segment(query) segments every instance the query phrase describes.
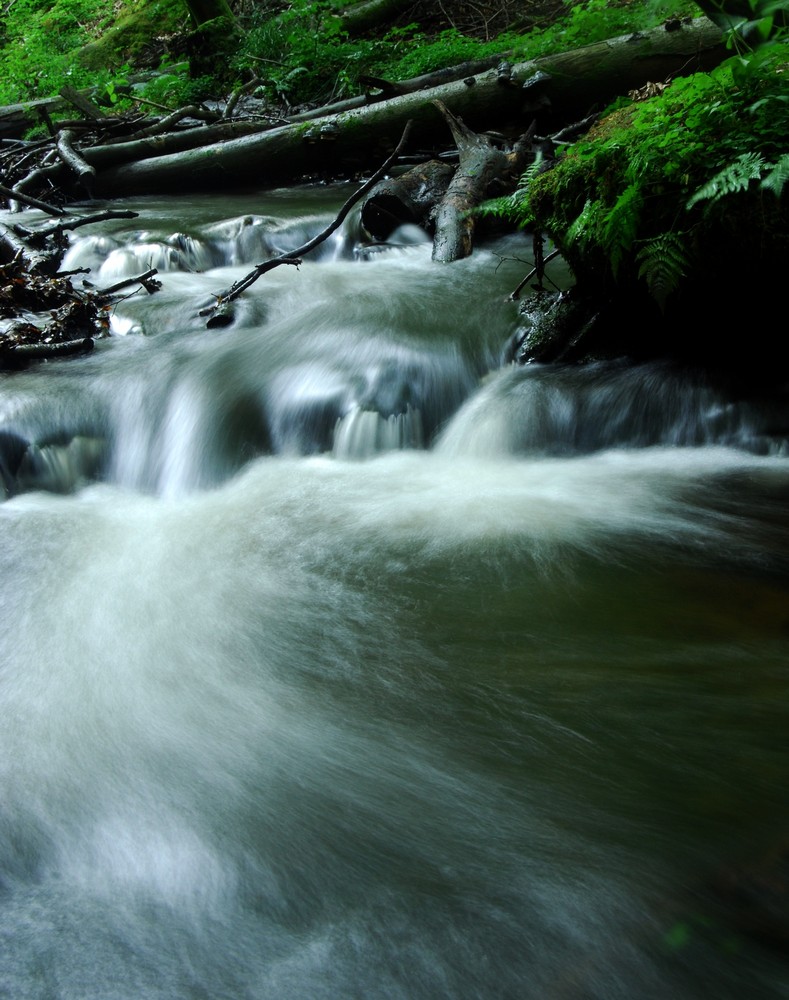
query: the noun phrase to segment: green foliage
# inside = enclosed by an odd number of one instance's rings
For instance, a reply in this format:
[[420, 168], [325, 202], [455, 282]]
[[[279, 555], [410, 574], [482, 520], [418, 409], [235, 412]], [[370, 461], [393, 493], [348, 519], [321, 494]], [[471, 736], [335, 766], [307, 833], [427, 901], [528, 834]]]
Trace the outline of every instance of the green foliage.
[[765, 162], [761, 156], [755, 153], [744, 153], [728, 164], [690, 197], [687, 202], [688, 210], [703, 200], [714, 202], [733, 193], [746, 190], [752, 180], [759, 180], [762, 176], [765, 166]]
[[[338, 5], [330, 0], [294, 0], [281, 11], [268, 4], [257, 7], [245, 35], [244, 49], [237, 57], [238, 68], [253, 68], [265, 81], [265, 89], [274, 100], [284, 98], [291, 104], [322, 101], [360, 93], [360, 77], [367, 75], [393, 80], [409, 79], [450, 66], [507, 52], [514, 58], [530, 59], [555, 49], [586, 43], [597, 37], [608, 37], [635, 26], [632, 8], [624, 12], [615, 0], [592, 0], [591, 4], [568, 7], [566, 31], [535, 29], [521, 34], [505, 33], [485, 42], [467, 36], [455, 28], [446, 29], [434, 37], [427, 37], [417, 23], [398, 27], [379, 38], [347, 38], [338, 18], [330, 16]], [[638, 6], [638, 25], [644, 9], [648, 27], [670, 13], [693, 6], [686, 0], [651, 0]], [[591, 16], [586, 7], [594, 8]]]
[[638, 275], [645, 280], [652, 296], [658, 303], [661, 309], [665, 308], [666, 301], [670, 294], [676, 290], [685, 274], [689, 265], [684, 233], [674, 232], [665, 232], [645, 242], [636, 253], [636, 262], [639, 266]]
[[[389, 48], [384, 61], [379, 64], [379, 71], [392, 79], [409, 79], [450, 66], [507, 52], [516, 48], [521, 40], [510, 34], [498, 35], [494, 40], [484, 43], [464, 35], [455, 28], [444, 30], [435, 38], [429, 39], [419, 32], [416, 25], [390, 32], [386, 37], [385, 42]], [[391, 44], [397, 46], [393, 51]]]
[[784, 31], [749, 55], [734, 55], [713, 72], [676, 79], [660, 96], [614, 107], [548, 171], [521, 185], [508, 204], [493, 205], [493, 212], [549, 233], [571, 262], [582, 260], [587, 270], [600, 276], [642, 278], [661, 307], [692, 268], [698, 233], [707, 226], [725, 232], [732, 228], [733, 212], [741, 211], [746, 219], [765, 192], [780, 198], [789, 177], [789, 90], [786, 81], [789, 70], [789, 48]]
[[520, 226], [529, 225], [532, 220], [528, 215], [528, 202], [527, 195], [530, 184], [543, 168], [544, 159], [542, 153], [538, 152], [533, 163], [526, 170], [519, 179], [516, 189], [513, 193], [488, 200], [477, 208], [478, 215], [495, 217]]
[[698, 16], [697, 4], [681, 0], [649, 0], [641, 5], [635, 20], [632, 5], [625, 3], [610, 3], [606, 0], [590, 0], [584, 3], [577, 3], [572, 0], [564, 0], [569, 10], [564, 21], [551, 30], [552, 43], [559, 49], [571, 49], [632, 32], [637, 29], [644, 30], [662, 23], [669, 17]]
[[292, 105], [309, 101], [326, 101], [343, 96], [358, 85], [359, 76], [366, 72], [376, 42], [351, 42], [343, 31], [341, 23], [333, 14], [333, 5], [325, 0], [296, 0], [284, 10], [273, 14], [265, 6], [253, 12], [251, 24], [244, 36], [244, 47], [235, 60], [238, 72], [251, 68], [264, 82], [263, 87], [271, 98]]
[[[261, 78], [261, 90], [274, 101], [292, 105], [318, 103], [361, 93], [361, 76], [376, 76], [392, 80], [405, 79], [466, 61], [506, 52], [514, 59], [526, 59], [635, 29], [651, 27], [667, 17], [693, 10], [691, 0], [642, 0], [624, 5], [618, 0], [593, 0], [583, 4], [566, 2], [567, 12], [558, 24], [500, 36], [483, 43], [451, 27], [436, 37], [429, 37], [415, 24], [397, 28], [382, 37], [348, 38], [335, 12], [350, 4], [332, 0], [256, 0], [239, 12], [244, 32], [230, 69], [242, 80], [254, 73]], [[78, 87], [107, 86], [118, 69], [139, 59], [154, 36], [186, 28], [188, 11], [184, 0], [14, 0], [6, 6], [0, 28], [0, 103], [13, 103], [57, 93], [65, 83]], [[187, 80], [168, 78], [150, 99], [173, 105], [189, 96]], [[226, 84], [206, 88], [204, 80], [199, 90], [225, 93]]]
[[784, 154], [778, 161], [778, 162], [770, 167], [762, 180], [761, 185], [764, 189], [772, 191], [776, 196], [780, 198], [782, 194], [784, 184], [789, 180], [789, 154]]
[[729, 0], [699, 0], [699, 6], [704, 10], [708, 17], [720, 26], [726, 35], [726, 43], [728, 48], [738, 52], [751, 52], [769, 41], [784, 30], [789, 22], [789, 0], [738, 0], [734, 3]]
[[602, 240], [609, 249], [609, 254], [614, 275], [618, 272], [622, 259], [632, 246], [638, 231], [644, 200], [644, 193], [639, 183], [630, 183], [619, 196], [611, 209], [606, 214], [603, 225]]
[[414, 23], [391, 30], [381, 38], [349, 38], [343, 30], [341, 20], [331, 15], [335, 6], [330, 0], [295, 0], [285, 10], [274, 13], [264, 7], [253, 14], [251, 27], [245, 32], [244, 46], [236, 60], [239, 70], [250, 67], [265, 80], [264, 88], [274, 100], [284, 99], [290, 104], [333, 100], [359, 93], [361, 76], [372, 76], [395, 80], [406, 79], [469, 60], [507, 51], [518, 41], [514, 35], [503, 35], [486, 44], [466, 36], [452, 28], [429, 40]]
[[90, 40], [92, 31], [96, 31], [111, 12], [110, 1], [91, 3], [86, 0], [61, 0], [51, 4], [42, 0], [17, 0], [12, 4], [5, 6], [2, 33], [3, 48], [0, 63], [0, 103], [12, 103], [36, 96], [57, 81], [81, 83], [79, 75], [70, 64], [69, 53], [76, 47]]
[[[5, 4], [0, 32], [0, 104], [20, 103], [33, 98], [56, 95], [65, 84], [81, 89], [98, 84], [103, 87], [131, 56], [147, 45], [155, 34], [171, 30], [184, 18], [185, 8], [180, 0], [14, 0]], [[95, 52], [95, 60], [83, 59], [83, 53]], [[119, 30], [126, 22], [127, 30]]]
[[209, 76], [191, 77], [188, 64], [182, 63], [172, 67], [171, 71], [159, 74], [141, 90], [141, 96], [146, 100], [173, 110], [195, 104], [216, 96], [216, 85], [214, 79]]

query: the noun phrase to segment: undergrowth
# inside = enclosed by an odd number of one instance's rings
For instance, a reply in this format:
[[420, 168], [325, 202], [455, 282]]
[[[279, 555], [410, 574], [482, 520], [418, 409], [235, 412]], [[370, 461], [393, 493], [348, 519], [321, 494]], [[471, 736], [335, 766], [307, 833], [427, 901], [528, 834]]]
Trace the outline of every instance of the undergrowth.
[[636, 278], [644, 282], [661, 309], [710, 248], [709, 233], [725, 238], [736, 231], [770, 233], [771, 226], [781, 226], [779, 209], [789, 177], [789, 39], [783, 29], [767, 44], [746, 53], [738, 52], [713, 71], [677, 79], [661, 93], [646, 100], [626, 99], [611, 107], [583, 139], [567, 149], [552, 168], [526, 174], [513, 195], [488, 202], [481, 211], [550, 234], [572, 265], [598, 283]]
[[[364, 75], [399, 81], [466, 61], [501, 53], [520, 60], [653, 26], [671, 15], [699, 12], [689, 0], [590, 0], [582, 5], [565, 0], [566, 14], [553, 24], [483, 40], [450, 28], [430, 35], [418, 22], [373, 35], [350, 39], [335, 12], [347, 5], [331, 0], [260, 0], [238, 8], [240, 43], [231, 67], [239, 84], [257, 77], [259, 95], [283, 107], [321, 103], [362, 92]], [[187, 4], [182, 0], [12, 0], [6, 3], [0, 29], [0, 105], [56, 95], [65, 84], [118, 98], [128, 78], [158, 36], [187, 30]], [[227, 97], [227, 77], [193, 79], [183, 59], [165, 57], [159, 79], [138, 88], [138, 96], [174, 107], [209, 97]]]
[[699, 12], [689, 0], [645, 0], [624, 6], [617, 0], [594, 0], [581, 4], [566, 2], [567, 13], [551, 26], [534, 28], [523, 33], [505, 32], [485, 42], [451, 27], [431, 36], [417, 23], [400, 26], [378, 36], [350, 39], [343, 33], [339, 20], [330, 16], [336, 5], [329, 0], [303, 0], [272, 16], [264, 7], [254, 12], [243, 50], [236, 56], [239, 72], [253, 68], [263, 80], [263, 89], [273, 98], [294, 104], [342, 98], [361, 91], [360, 77], [371, 76], [395, 81], [413, 78], [436, 70], [497, 54], [524, 61], [555, 50], [577, 47], [624, 32], [653, 27], [671, 14]]
[[[57, 94], [65, 85], [81, 89], [102, 87], [127, 74], [129, 62], [141, 56], [157, 34], [179, 30], [186, 21], [186, 7], [180, 0], [33, 0], [6, 0], [0, 21], [0, 105], [20, 103]], [[95, 60], [82, 59], [81, 54], [94, 48], [99, 49]]]

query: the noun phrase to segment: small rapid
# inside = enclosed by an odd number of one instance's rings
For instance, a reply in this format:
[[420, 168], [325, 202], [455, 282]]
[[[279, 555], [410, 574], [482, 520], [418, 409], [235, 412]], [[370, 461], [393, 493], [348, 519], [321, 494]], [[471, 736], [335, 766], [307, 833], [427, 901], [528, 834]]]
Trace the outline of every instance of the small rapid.
[[786, 731], [789, 700], [789, 590], [787, 406], [779, 394], [760, 397], [667, 365], [514, 366], [503, 363], [529, 241], [502, 235], [451, 267], [432, 264], [429, 245], [414, 232], [361, 253], [352, 227], [318, 260], [273, 269], [242, 295], [229, 327], [207, 329], [198, 309], [267, 253], [325, 227], [340, 192], [308, 189], [234, 198], [145, 203], [139, 230], [114, 221], [70, 250], [96, 284], [146, 268], [164, 246], [161, 291], [126, 297], [112, 315], [113, 334], [90, 355], [0, 377], [0, 998], [12, 1000], [570, 1000], [783, 1000], [789, 975], [773, 887], [780, 886], [789, 819]]
[[[788, 429], [779, 400], [741, 398], [695, 374], [673, 371], [663, 365], [565, 367], [503, 365], [503, 358], [516, 314], [508, 294], [518, 282], [529, 241], [508, 236], [445, 269], [432, 264], [426, 233], [405, 226], [385, 245], [368, 246], [355, 215], [299, 267], [283, 266], [267, 273], [236, 302], [231, 326], [208, 330], [200, 308], [265, 257], [291, 250], [325, 229], [332, 216], [319, 212], [297, 213], [283, 196], [282, 216], [249, 214], [205, 222], [176, 219], [155, 201], [148, 210], [145, 229], [106, 223], [97, 234], [75, 238], [63, 264], [65, 270], [89, 269], [94, 288], [157, 267], [166, 279], [157, 294], [132, 293], [112, 310], [110, 340], [100, 342], [95, 356], [76, 365], [54, 364], [7, 380], [0, 404], [0, 465], [6, 494], [41, 488], [65, 493], [96, 479], [166, 495], [217, 486], [260, 455], [332, 454], [341, 459], [364, 459], [390, 450], [440, 448], [454, 453], [577, 454], [617, 447], [725, 445], [771, 455], [785, 452]], [[568, 282], [559, 268], [550, 280]]]

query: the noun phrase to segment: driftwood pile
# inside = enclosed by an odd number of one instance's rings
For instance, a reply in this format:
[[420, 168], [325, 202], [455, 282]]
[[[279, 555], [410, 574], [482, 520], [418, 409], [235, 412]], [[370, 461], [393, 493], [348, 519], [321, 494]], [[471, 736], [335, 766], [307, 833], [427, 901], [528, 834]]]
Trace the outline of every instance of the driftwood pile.
[[109, 314], [119, 294], [130, 288], [143, 288], [150, 294], [162, 287], [155, 277], [156, 269], [101, 289], [90, 288], [85, 282], [80, 290], [70, 281], [73, 275], [85, 271], [63, 272], [56, 269], [65, 246], [64, 230], [112, 218], [136, 217], [136, 213], [109, 211], [32, 233], [19, 226], [0, 225], [0, 244], [18, 248], [9, 262], [0, 264], [0, 370], [20, 370], [33, 362], [52, 358], [86, 354], [92, 350], [95, 340], [109, 335]]

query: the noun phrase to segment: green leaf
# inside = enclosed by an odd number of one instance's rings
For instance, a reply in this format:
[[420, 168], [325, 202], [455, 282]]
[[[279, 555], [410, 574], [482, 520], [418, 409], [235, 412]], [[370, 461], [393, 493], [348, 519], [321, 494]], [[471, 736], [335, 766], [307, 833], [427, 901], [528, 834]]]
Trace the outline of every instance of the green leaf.
[[623, 256], [633, 245], [640, 220], [643, 203], [643, 195], [641, 187], [635, 184], [630, 184], [619, 197], [607, 216], [603, 232], [603, 243], [609, 254], [614, 275], [617, 274]]
[[747, 189], [751, 181], [760, 179], [766, 165], [762, 157], [755, 153], [746, 153], [738, 156], [735, 160], [728, 164], [693, 194], [686, 204], [688, 211], [701, 201], [715, 202], [728, 195], [742, 191]]
[[663, 311], [668, 297], [678, 286], [689, 264], [683, 241], [684, 233], [667, 232], [660, 235], [644, 243], [636, 256], [636, 260], [640, 264], [638, 276], [645, 279], [651, 294]]
[[590, 239], [598, 231], [604, 212], [601, 202], [597, 201], [587, 200], [582, 211], [567, 230], [565, 237], [568, 244], [577, 243], [582, 244]]
[[784, 185], [789, 179], [789, 154], [784, 154], [775, 165], [771, 166], [761, 182], [761, 188], [772, 191], [777, 197], [781, 196]]

